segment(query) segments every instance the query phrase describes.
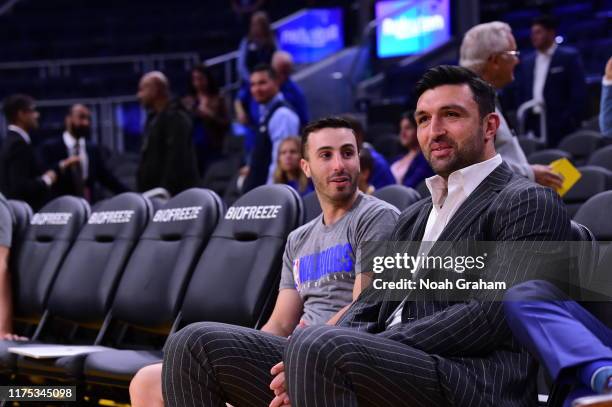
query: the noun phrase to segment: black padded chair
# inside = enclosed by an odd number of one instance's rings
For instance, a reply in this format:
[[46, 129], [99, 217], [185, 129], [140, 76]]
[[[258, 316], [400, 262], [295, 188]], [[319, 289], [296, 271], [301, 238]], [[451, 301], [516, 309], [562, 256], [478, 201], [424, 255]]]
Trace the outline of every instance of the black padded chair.
[[561, 140], [558, 146], [558, 149], [568, 152], [574, 159], [576, 165], [580, 165], [584, 164], [589, 156], [603, 145], [603, 139], [600, 133], [589, 130], [578, 130], [578, 131], [568, 135]]
[[537, 151], [545, 149], [546, 144], [538, 140], [526, 137], [518, 137], [518, 141], [521, 148], [526, 156], [528, 156]]
[[612, 171], [612, 145], [608, 145], [593, 152], [593, 154], [589, 157], [588, 161], [588, 165], [599, 166], [607, 169]]
[[402, 211], [421, 199], [421, 196], [415, 189], [406, 187], [402, 185], [390, 185], [374, 191], [373, 195], [378, 198], [396, 207], [400, 211]]
[[537, 151], [531, 154], [527, 157], [529, 164], [535, 164], [548, 165], [552, 162], [558, 159], [562, 158], [566, 158], [571, 161], [573, 160], [571, 154], [565, 151], [558, 149], [547, 149], [543, 150]]
[[305, 222], [309, 222], [321, 214], [322, 210], [315, 191], [314, 191], [307, 194], [302, 198], [304, 206], [305, 214]]
[[[99, 345], [104, 336], [110, 319], [109, 311], [121, 275], [133, 249], [152, 213], [151, 202], [140, 194], [128, 192], [116, 196], [101, 203], [91, 215], [79, 235], [61, 267], [50, 294], [44, 319], [41, 323], [33, 339], [44, 344], [60, 343], [86, 345]], [[18, 373], [71, 381], [79, 378], [82, 373], [82, 365], [85, 355], [46, 360], [19, 356], [17, 361]], [[66, 332], [65, 328], [67, 322], [70, 329]]]
[[569, 215], [573, 217], [581, 206], [590, 198], [599, 193], [608, 190], [612, 187], [612, 172], [600, 167], [591, 166], [579, 167], [582, 176], [570, 190], [564, 195], [563, 200], [567, 207]]
[[[51, 288], [61, 265], [65, 257], [90, 213], [90, 208], [85, 200], [65, 195], [50, 202], [31, 218], [24, 237], [21, 241], [18, 254], [11, 261], [11, 272], [13, 293], [14, 315], [15, 332], [28, 337], [35, 333], [33, 329], [41, 318], [45, 310]], [[8, 372], [13, 371], [16, 366], [16, 358], [14, 354], [7, 352], [9, 347], [22, 344], [24, 342], [0, 341], [0, 371]]]
[[[163, 339], [168, 334], [180, 308], [188, 280], [204, 248], [223, 214], [223, 203], [217, 194], [209, 190], [194, 188], [178, 194], [157, 211], [145, 230], [131, 256], [121, 280], [112, 308], [112, 317], [115, 322], [119, 321], [126, 327], [143, 328]], [[116, 341], [108, 344], [124, 349], [113, 350], [94, 353], [88, 356], [85, 365], [85, 378], [88, 383], [127, 387], [136, 371], [131, 366], [139, 366], [140, 354], [129, 349], [142, 348], [144, 344]], [[151, 347], [159, 352], [159, 347]]]
[[574, 217], [574, 220], [586, 226], [594, 235], [600, 241], [612, 241], [612, 217], [609, 212], [612, 207], [612, 191], [606, 191], [598, 194], [587, 200], [580, 208]]
[[[284, 248], [288, 234], [302, 223], [303, 211], [301, 199], [294, 189], [286, 185], [277, 184], [258, 187], [245, 194], [230, 207], [212, 235], [197, 264], [189, 283], [180, 312], [175, 322], [173, 331], [186, 324], [199, 321], [215, 321], [259, 328], [265, 321], [275, 302]], [[161, 361], [162, 351], [129, 351], [129, 357], [123, 357], [118, 353], [113, 353], [112, 358], [104, 362], [104, 368], [114, 365], [112, 374], [115, 383], [123, 382], [126, 386], [130, 379], [140, 368]], [[88, 379], [100, 381], [102, 363], [95, 353], [86, 359], [85, 372]]]

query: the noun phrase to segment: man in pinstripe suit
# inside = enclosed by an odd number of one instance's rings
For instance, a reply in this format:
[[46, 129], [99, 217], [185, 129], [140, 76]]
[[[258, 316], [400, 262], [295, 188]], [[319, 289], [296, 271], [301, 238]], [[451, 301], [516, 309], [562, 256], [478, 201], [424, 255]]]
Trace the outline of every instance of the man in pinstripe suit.
[[[225, 400], [237, 406], [283, 405], [304, 406], [511, 406], [530, 405], [535, 402], [535, 364], [526, 351], [513, 339], [505, 321], [501, 304], [484, 294], [459, 303], [443, 297], [438, 302], [409, 296], [400, 303], [370, 285], [335, 326], [314, 326], [296, 330], [288, 340], [248, 329], [208, 324], [205, 330], [185, 328], [170, 339], [165, 351], [163, 380], [166, 403], [170, 406], [222, 406]], [[426, 181], [433, 197], [417, 202], [403, 213], [393, 233], [392, 241], [448, 241], [471, 240], [494, 241], [534, 241], [525, 246], [536, 246], [538, 241], [567, 239], [570, 232], [569, 218], [557, 194], [514, 174], [495, 152], [493, 143], [499, 120], [495, 110], [493, 89], [465, 68], [442, 66], [429, 70], [417, 85], [417, 136], [423, 152], [437, 175]], [[524, 257], [509, 255], [494, 263], [492, 275], [511, 284], [539, 265]]]

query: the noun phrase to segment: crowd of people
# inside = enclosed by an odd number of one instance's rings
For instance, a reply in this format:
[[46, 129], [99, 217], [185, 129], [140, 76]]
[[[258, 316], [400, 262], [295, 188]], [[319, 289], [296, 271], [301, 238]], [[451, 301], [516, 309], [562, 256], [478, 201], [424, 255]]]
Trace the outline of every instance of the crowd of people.
[[[208, 322], [191, 324], [170, 337], [164, 350], [164, 362], [141, 369], [129, 386], [133, 406], [269, 405], [275, 407], [288, 405], [309, 406], [324, 398], [332, 405], [532, 405], [535, 398], [535, 358], [545, 366], [554, 380], [572, 381], [576, 389], [567, 400], [587, 394], [612, 392], [612, 330], [551, 284], [540, 280], [519, 284], [521, 276], [540, 264], [516, 257], [492, 264], [492, 276], [516, 284], [507, 294], [507, 302], [495, 301], [481, 291], [467, 301], [456, 301], [442, 293], [435, 301], [418, 297], [397, 301], [372, 287], [372, 274], [361, 267], [365, 241], [524, 241], [533, 248], [543, 241], [571, 240], [570, 217], [555, 190], [564, 180], [548, 166], [529, 164], [495, 94], [512, 83], [520, 55], [510, 25], [500, 22], [481, 23], [467, 31], [461, 44], [459, 66], [440, 66], [429, 69], [415, 86], [415, 106], [397, 118], [399, 156], [388, 160], [367, 141], [363, 124], [352, 114], [310, 121], [304, 93], [291, 79], [293, 64], [290, 54], [278, 49], [266, 15], [258, 11], [252, 15], [250, 32], [240, 46], [239, 72], [245, 83], [234, 102], [235, 119], [249, 129], [240, 180], [242, 193], [271, 182], [291, 185], [301, 196], [315, 192], [323, 213], [290, 234], [284, 251], [278, 296], [273, 312], [261, 330]], [[138, 84], [138, 99], [147, 112], [136, 185], [140, 193], [160, 186], [173, 195], [197, 185], [213, 163], [223, 159], [226, 139], [231, 136], [232, 116], [217, 83], [206, 66], [193, 68], [189, 94], [174, 100], [167, 76], [157, 71], [146, 73]], [[117, 194], [129, 189], [108, 167], [98, 146], [91, 142], [91, 111], [83, 104], [74, 104], [65, 115], [65, 132], [34, 150], [32, 143], [39, 117], [34, 99], [26, 95], [12, 95], [2, 102], [9, 129], [0, 154], [0, 190], [6, 198], [26, 201], [36, 211], [52, 198], [63, 195], [80, 196], [95, 204], [103, 187]], [[585, 89], [579, 56], [571, 48], [557, 45], [554, 20], [544, 16], [533, 21], [532, 38], [536, 52], [521, 62], [521, 98], [537, 101], [528, 128], [537, 134], [537, 115], [545, 115], [549, 146], [554, 146], [581, 123]], [[0, 224], [0, 339], [18, 339], [12, 332], [8, 259], [11, 242]], [[395, 184], [415, 188], [424, 184], [431, 195], [402, 212], [371, 195], [376, 189]], [[602, 134], [612, 136], [612, 57], [604, 70], [600, 123]], [[435, 253], [438, 247], [420, 245], [415, 252]], [[571, 347], [582, 340], [587, 346]]]

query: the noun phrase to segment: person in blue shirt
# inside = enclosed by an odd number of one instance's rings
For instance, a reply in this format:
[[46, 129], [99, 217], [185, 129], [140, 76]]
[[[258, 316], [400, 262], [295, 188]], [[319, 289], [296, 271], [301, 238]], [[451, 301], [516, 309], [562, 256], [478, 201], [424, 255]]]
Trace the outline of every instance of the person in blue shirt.
[[400, 128], [399, 141], [406, 151], [406, 153], [396, 159], [391, 166], [391, 170], [397, 183], [409, 187], [415, 188], [426, 178], [433, 176], [434, 173], [420, 149], [417, 137], [417, 125], [415, 120], [413, 111], [409, 111], [402, 114], [400, 122]]
[[300, 165], [301, 155], [301, 139], [296, 136], [290, 136], [281, 141], [277, 155], [277, 164], [273, 176], [273, 183], [287, 184], [296, 190], [302, 196], [314, 191], [313, 185], [303, 172]]
[[[273, 56], [272, 61], [272, 68], [275, 72], [279, 88], [286, 101], [299, 117], [301, 127], [305, 126], [309, 121], [309, 116], [307, 103], [304, 95], [302, 91], [299, 87], [290, 77], [293, 70], [293, 60], [290, 54], [284, 51], [276, 51]], [[254, 125], [259, 122], [259, 107], [257, 102], [253, 97], [248, 86], [243, 85], [239, 91], [235, 105], [239, 122], [246, 124]]]
[[601, 99], [599, 119], [601, 133], [605, 136], [612, 137], [612, 57], [606, 63], [605, 74], [602, 80], [602, 84]]

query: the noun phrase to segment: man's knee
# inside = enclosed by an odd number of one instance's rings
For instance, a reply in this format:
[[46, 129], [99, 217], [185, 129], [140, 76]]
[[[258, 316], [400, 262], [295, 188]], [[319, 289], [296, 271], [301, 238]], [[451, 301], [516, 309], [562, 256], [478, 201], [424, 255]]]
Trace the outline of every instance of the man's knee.
[[213, 322], [200, 322], [188, 325], [172, 335], [171, 335], [164, 348], [164, 353], [166, 356], [177, 352], [180, 353], [193, 348], [197, 343], [201, 343], [203, 337], [218, 336], [223, 336], [225, 331], [224, 327], [229, 325]]
[[350, 335], [346, 335], [347, 329], [326, 325], [319, 325], [301, 329], [297, 329], [290, 338], [288, 345], [285, 350], [284, 360], [286, 365], [292, 365], [301, 361], [316, 359], [321, 361], [325, 360], [327, 365], [337, 366], [341, 362], [343, 357], [347, 352], [346, 346], [352, 346], [352, 342], [349, 339]]
[[129, 390], [131, 402], [133, 406], [151, 406], [153, 402], [162, 402], [161, 377], [162, 363], [158, 363], [156, 364], [147, 366], [139, 370], [130, 383]]

